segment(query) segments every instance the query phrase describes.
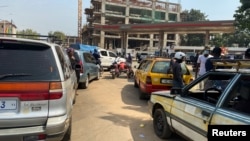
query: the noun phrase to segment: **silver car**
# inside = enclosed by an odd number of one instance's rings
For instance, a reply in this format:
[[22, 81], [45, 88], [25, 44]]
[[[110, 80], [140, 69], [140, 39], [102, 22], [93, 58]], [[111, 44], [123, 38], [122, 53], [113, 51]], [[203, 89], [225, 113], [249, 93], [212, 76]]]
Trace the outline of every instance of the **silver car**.
[[66, 141], [70, 141], [72, 122], [72, 111], [77, 87], [77, 83], [75, 71], [73, 70], [68, 57], [65, 53], [61, 46], [47, 42], [16, 38], [4, 37], [0, 37], [0, 116], [0, 141], [33, 141], [37, 140], [54, 141], [58, 141], [62, 140]]

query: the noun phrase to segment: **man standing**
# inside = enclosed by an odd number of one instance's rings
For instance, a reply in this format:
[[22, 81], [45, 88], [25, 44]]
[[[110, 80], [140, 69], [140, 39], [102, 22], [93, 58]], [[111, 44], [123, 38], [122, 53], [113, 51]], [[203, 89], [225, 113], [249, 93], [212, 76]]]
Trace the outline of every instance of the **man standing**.
[[196, 69], [195, 78], [196, 78], [206, 73], [205, 62], [206, 64], [207, 59], [212, 57], [214, 56], [210, 55], [210, 51], [206, 49], [206, 50], [203, 51], [203, 54], [199, 55], [199, 56], [197, 60], [196, 68], [195, 71]]
[[174, 60], [172, 65], [173, 75], [173, 87], [176, 88], [183, 88], [184, 86], [183, 80], [183, 76], [182, 71], [181, 64], [185, 59], [185, 54], [182, 52], [176, 52], [174, 57], [175, 61]]
[[211, 70], [214, 69], [213, 63], [212, 63], [211, 59], [221, 59], [221, 53], [222, 51], [220, 47], [214, 47], [213, 51], [212, 49], [212, 55], [214, 56], [208, 59], [207, 60], [205, 64], [206, 72]]

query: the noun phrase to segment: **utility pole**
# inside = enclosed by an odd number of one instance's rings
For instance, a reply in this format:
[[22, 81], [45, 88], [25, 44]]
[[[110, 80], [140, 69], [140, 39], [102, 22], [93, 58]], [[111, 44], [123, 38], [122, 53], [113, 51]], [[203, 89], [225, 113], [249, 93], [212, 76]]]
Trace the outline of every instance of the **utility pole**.
[[82, 32], [81, 34], [82, 22], [82, 0], [78, 0], [78, 37], [79, 43], [82, 43], [82, 34], [81, 36]]

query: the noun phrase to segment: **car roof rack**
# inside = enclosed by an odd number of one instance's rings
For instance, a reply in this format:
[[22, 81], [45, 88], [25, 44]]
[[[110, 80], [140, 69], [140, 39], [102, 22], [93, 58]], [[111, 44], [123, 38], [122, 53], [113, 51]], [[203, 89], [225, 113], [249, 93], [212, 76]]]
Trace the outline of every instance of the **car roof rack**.
[[237, 73], [239, 70], [240, 69], [249, 69], [250, 71], [250, 59], [211, 59], [212, 62], [214, 67], [213, 70], [218, 70], [215, 68], [220, 67], [226, 67], [228, 70], [228, 67], [231, 67], [232, 69], [236, 69]]

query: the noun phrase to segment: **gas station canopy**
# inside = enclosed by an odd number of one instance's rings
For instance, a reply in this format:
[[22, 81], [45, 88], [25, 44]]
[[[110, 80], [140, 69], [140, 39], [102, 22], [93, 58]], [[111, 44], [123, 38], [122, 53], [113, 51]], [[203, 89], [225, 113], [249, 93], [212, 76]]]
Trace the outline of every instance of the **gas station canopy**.
[[207, 32], [212, 33], [231, 33], [235, 31], [234, 20], [224, 20], [220, 21], [205, 21], [185, 22], [179, 22], [159, 23], [139, 24], [124, 24], [104, 25], [96, 25], [93, 27], [97, 30], [101, 30], [106, 32], [115, 33], [125, 32], [130, 33], [148, 33], [159, 32], [180, 33], [186, 34], [197, 33], [204, 33], [206, 34]]

